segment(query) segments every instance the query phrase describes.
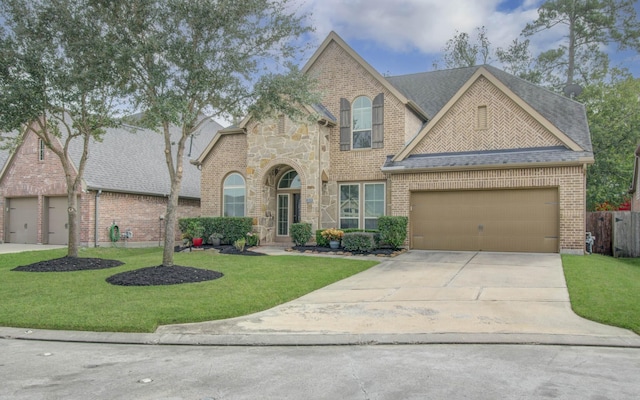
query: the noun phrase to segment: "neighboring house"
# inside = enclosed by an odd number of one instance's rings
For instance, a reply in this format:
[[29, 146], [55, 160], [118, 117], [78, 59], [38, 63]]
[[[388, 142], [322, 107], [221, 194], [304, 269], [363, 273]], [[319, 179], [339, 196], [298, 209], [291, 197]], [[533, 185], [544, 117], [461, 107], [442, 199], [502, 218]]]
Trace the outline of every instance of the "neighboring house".
[[[121, 236], [127, 232], [131, 232], [131, 237], [126, 239], [128, 245], [158, 245], [161, 241], [170, 183], [169, 176], [164, 155], [164, 135], [150, 130], [124, 126], [120, 128], [108, 129], [101, 143], [91, 142], [79, 198], [80, 244], [84, 246], [100, 246], [111, 245], [111, 225], [118, 225]], [[5, 211], [0, 214], [0, 239], [12, 243], [68, 244], [67, 188], [60, 159], [32, 132], [27, 132], [20, 146], [11, 155], [6, 151], [0, 152], [0, 203]], [[217, 122], [210, 121], [206, 123], [186, 146], [181, 196], [179, 202], [178, 217], [200, 216], [200, 171], [188, 161], [199, 155], [221, 127]], [[82, 140], [74, 139], [69, 152], [76, 169], [82, 153]], [[176, 128], [175, 135], [180, 134]]]
[[408, 247], [422, 249], [583, 253], [585, 232], [585, 181], [587, 165], [594, 162], [585, 109], [580, 103], [538, 87], [488, 65], [391, 77], [381, 76], [335, 33], [329, 35], [302, 70], [319, 80], [323, 103], [308, 110], [318, 116], [318, 123], [295, 122], [283, 117], [261, 122], [249, 116], [238, 125], [220, 131], [196, 161], [202, 167], [202, 215], [250, 215], [263, 243], [288, 241], [291, 222], [310, 222], [314, 228], [375, 228], [380, 215], [408, 216]]

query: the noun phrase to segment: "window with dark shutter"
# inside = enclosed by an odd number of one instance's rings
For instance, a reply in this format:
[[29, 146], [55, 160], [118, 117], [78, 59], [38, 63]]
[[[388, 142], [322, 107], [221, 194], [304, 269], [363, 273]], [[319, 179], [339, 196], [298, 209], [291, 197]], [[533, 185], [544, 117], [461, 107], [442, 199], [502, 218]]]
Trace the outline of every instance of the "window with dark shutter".
[[345, 98], [341, 98], [340, 101], [340, 151], [346, 151], [350, 150], [351, 124], [350, 122], [351, 118], [351, 105], [349, 101]]
[[373, 101], [372, 130], [372, 148], [384, 148], [384, 93], [380, 93], [375, 97]]

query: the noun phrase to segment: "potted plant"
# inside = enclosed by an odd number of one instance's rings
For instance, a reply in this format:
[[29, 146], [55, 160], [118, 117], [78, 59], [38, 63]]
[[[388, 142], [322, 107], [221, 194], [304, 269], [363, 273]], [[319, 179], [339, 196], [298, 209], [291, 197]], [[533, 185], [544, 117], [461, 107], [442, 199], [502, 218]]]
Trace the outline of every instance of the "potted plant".
[[221, 240], [223, 238], [223, 234], [217, 232], [213, 232], [209, 237], [209, 242], [214, 246], [220, 246]]
[[185, 232], [182, 234], [183, 239], [187, 240], [192, 246], [197, 247], [201, 246], [203, 241], [202, 237], [204, 233], [204, 227], [201, 222], [194, 220], [188, 222]]
[[330, 248], [335, 249], [339, 248], [340, 244], [340, 241], [344, 235], [344, 233], [341, 229], [329, 228], [321, 232], [321, 234], [325, 239], [329, 241]]

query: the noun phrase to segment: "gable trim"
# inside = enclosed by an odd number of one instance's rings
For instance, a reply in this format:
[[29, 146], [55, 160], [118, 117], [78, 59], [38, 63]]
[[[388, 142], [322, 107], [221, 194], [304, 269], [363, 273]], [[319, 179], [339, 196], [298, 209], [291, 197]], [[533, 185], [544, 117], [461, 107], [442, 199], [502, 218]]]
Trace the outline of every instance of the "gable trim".
[[199, 167], [204, 161], [207, 157], [216, 144], [222, 136], [240, 134], [247, 134], [244, 128], [233, 127], [220, 130], [216, 133], [210, 142], [198, 158], [194, 160], [190, 160], [190, 163]]
[[393, 161], [401, 161], [407, 158], [414, 149], [449, 111], [453, 106], [469, 89], [481, 76], [485, 78], [519, 106], [559, 140], [568, 148], [574, 151], [585, 151], [578, 144], [561, 131], [547, 119], [522, 99], [486, 69], [482, 65], [467, 81], [445, 105], [434, 117], [393, 159]]
[[429, 119], [427, 113], [417, 104], [406, 97], [397, 89], [357, 53], [335, 32], [331, 31], [327, 37], [302, 69], [302, 73], [306, 74], [330, 44], [334, 42], [340, 47], [378, 81], [382, 86], [398, 99], [406, 106], [425, 120]]

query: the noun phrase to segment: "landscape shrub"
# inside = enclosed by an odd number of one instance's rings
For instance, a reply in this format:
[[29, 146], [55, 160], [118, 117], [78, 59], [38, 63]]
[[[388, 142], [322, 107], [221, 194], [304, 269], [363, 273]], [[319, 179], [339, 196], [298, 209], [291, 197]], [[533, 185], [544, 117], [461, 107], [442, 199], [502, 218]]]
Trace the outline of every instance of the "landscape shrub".
[[363, 232], [360, 231], [356, 232], [350, 232], [346, 233], [342, 239], [342, 245], [345, 250], [353, 252], [359, 251], [366, 252], [372, 251], [375, 247], [374, 233], [368, 232]]
[[318, 229], [320, 230], [316, 230], [315, 236], [316, 240], [316, 245], [322, 247], [329, 247], [329, 240], [323, 237], [322, 235], [323, 229]]
[[296, 246], [304, 246], [311, 239], [312, 235], [312, 227], [310, 223], [292, 223], [290, 230], [291, 237], [293, 241]]
[[214, 233], [218, 233], [222, 234], [222, 240], [226, 243], [232, 243], [241, 238], [245, 238], [246, 233], [252, 231], [253, 219], [250, 217], [198, 217], [194, 218], [181, 218], [178, 222], [179, 229], [184, 232], [188, 225], [192, 221], [199, 221], [204, 228], [204, 233], [203, 237], [208, 238]]
[[407, 234], [408, 217], [404, 216], [382, 216], [378, 218], [378, 229], [380, 237], [379, 238], [380, 241], [389, 245], [394, 249], [398, 249], [405, 242]]
[[258, 246], [259, 242], [259, 238], [257, 233], [252, 232], [248, 232], [246, 235], [246, 246], [251, 247]]

